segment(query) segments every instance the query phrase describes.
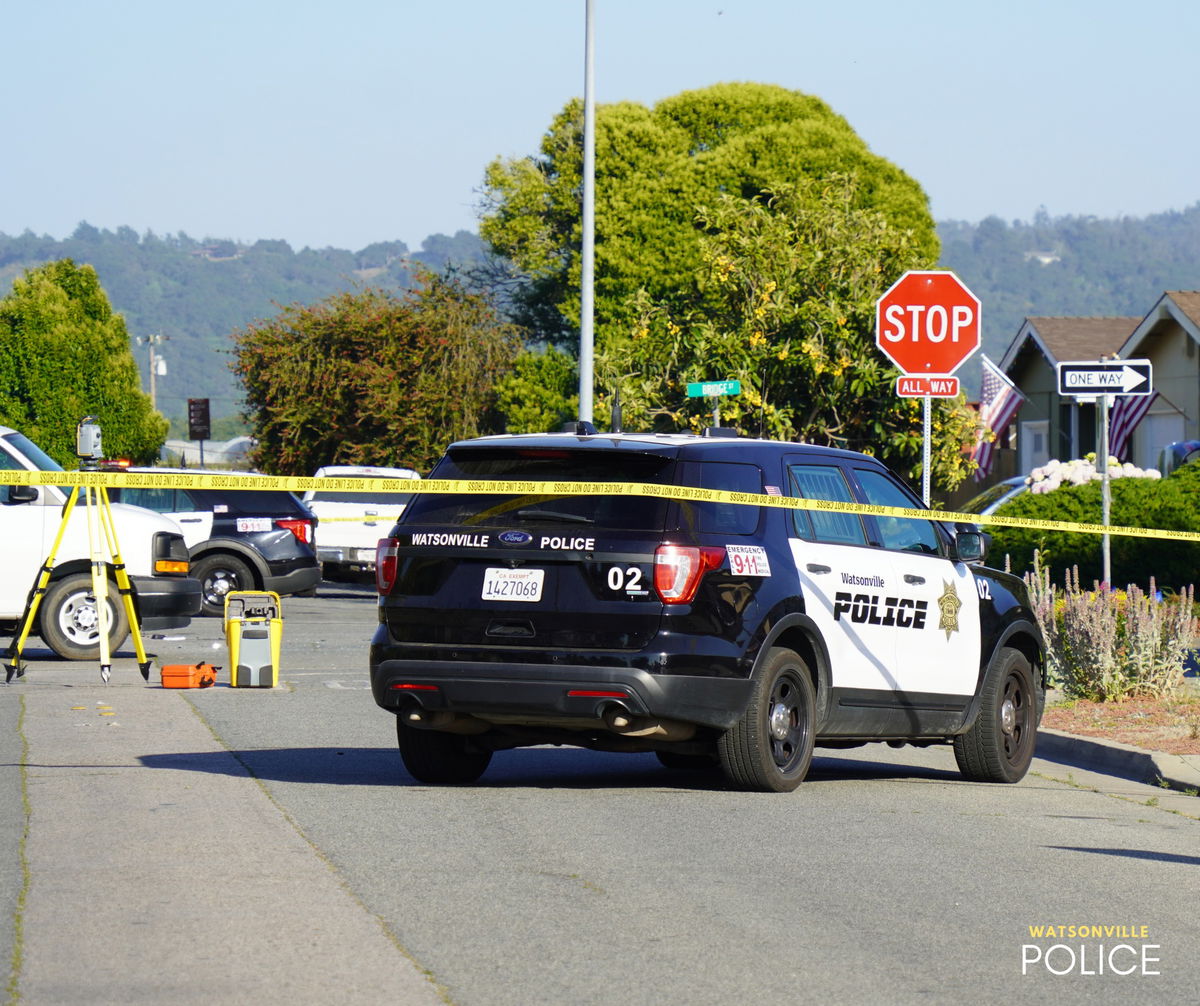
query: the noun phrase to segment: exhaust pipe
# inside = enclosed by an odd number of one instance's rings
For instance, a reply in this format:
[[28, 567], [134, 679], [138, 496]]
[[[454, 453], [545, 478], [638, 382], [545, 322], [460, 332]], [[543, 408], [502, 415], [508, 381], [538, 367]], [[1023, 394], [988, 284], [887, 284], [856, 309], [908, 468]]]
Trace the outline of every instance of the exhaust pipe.
[[490, 729], [490, 724], [473, 716], [455, 713], [447, 710], [426, 710], [417, 703], [410, 703], [399, 715], [407, 725], [420, 729], [434, 730], [458, 734], [481, 734]]
[[603, 715], [603, 722], [608, 729], [622, 736], [628, 737], [651, 738], [667, 741], [682, 741], [692, 739], [697, 728], [692, 724], [675, 721], [636, 716], [620, 703], [611, 703], [606, 708]]

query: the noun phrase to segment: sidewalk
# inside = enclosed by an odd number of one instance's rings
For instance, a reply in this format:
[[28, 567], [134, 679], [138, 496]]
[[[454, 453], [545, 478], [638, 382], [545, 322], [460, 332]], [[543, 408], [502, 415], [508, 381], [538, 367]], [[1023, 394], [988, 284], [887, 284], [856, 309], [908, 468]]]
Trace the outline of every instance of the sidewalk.
[[[1177, 790], [1200, 792], [1200, 755], [1175, 755], [1148, 750], [1104, 739], [1078, 736], [1041, 727], [1038, 732], [1036, 757], [1134, 781], [1155, 784], [1162, 782]], [[1196, 813], [1200, 814], [1200, 798], [1197, 798]]]
[[[286, 815], [222, 747], [182, 697], [146, 687], [135, 673], [114, 675], [112, 685], [62, 687], [28, 680], [5, 696], [21, 705], [29, 828], [25, 844], [26, 889], [17, 993], [27, 1003], [83, 1004], [242, 1003], [437, 1004], [445, 1001], [389, 932], [347, 891], [322, 855], [304, 840]], [[177, 757], [176, 772], [147, 768], [146, 756]], [[210, 769], [213, 755], [229, 759], [218, 773]]]

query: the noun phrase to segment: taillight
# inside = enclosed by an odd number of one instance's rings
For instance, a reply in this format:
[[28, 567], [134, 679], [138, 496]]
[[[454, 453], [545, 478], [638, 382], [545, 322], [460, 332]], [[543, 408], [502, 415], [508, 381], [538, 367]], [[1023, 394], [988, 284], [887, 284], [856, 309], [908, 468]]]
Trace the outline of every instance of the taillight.
[[397, 571], [398, 542], [395, 538], [378, 539], [376, 551], [375, 576], [378, 593], [382, 595], [388, 594], [395, 582]]
[[308, 543], [312, 540], [311, 533], [311, 523], [305, 519], [276, 519], [275, 523], [279, 527], [289, 531], [301, 542]]
[[723, 563], [725, 556], [724, 546], [681, 546], [664, 544], [657, 547], [655, 555], [654, 578], [655, 589], [664, 604], [684, 604], [692, 601], [704, 573], [717, 568]]

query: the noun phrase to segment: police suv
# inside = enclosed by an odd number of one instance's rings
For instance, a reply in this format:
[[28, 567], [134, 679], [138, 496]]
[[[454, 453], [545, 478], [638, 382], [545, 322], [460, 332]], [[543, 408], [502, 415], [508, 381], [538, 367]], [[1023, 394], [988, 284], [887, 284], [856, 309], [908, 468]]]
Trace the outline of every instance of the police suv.
[[[418, 494], [377, 550], [378, 623], [369, 654], [376, 704], [396, 715], [399, 749], [408, 772], [425, 783], [470, 783], [484, 772], [494, 751], [546, 743], [655, 754], [669, 767], [720, 768], [736, 787], [790, 792], [805, 778], [816, 746], [952, 743], [960, 771], [971, 780], [1015, 783], [1029, 768], [1045, 698], [1044, 645], [1022, 580], [981, 565], [987, 537], [972, 526], [836, 508], [841, 503], [922, 509], [920, 501], [875, 458], [817, 446], [721, 436], [563, 433], [487, 437], [453, 444], [429, 477], [505, 483], [496, 493]], [[638, 483], [828, 501], [826, 510], [627, 494], [571, 495], [561, 483]]]

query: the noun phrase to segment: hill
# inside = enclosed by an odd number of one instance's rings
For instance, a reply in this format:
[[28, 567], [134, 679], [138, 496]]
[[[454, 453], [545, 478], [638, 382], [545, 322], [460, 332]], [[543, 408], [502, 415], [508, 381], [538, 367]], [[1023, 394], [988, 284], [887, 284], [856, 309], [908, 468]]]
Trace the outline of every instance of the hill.
[[[285, 240], [261, 240], [246, 246], [226, 240], [195, 240], [182, 233], [161, 237], [151, 233], [141, 236], [126, 226], [112, 232], [81, 223], [70, 237], [61, 241], [27, 232], [14, 238], [0, 233], [0, 295], [10, 290], [13, 278], [46, 261], [67, 258], [94, 266], [115, 310], [122, 312], [132, 338], [161, 333], [170, 341], [155, 348], [167, 368], [156, 380], [156, 407], [171, 419], [183, 420], [188, 397], [208, 397], [213, 418], [237, 414], [241, 391], [229, 367], [230, 334], [259, 319], [274, 315], [281, 305], [313, 302], [340, 291], [367, 284], [397, 291], [409, 286], [417, 262], [437, 272], [449, 263], [468, 264], [482, 257], [484, 248], [476, 235], [463, 231], [452, 237], [436, 234], [425, 239], [420, 250], [412, 252], [400, 241], [373, 244], [357, 252], [330, 248], [293, 250]], [[148, 387], [149, 349], [134, 345], [144, 387]]]
[[983, 303], [983, 351], [998, 361], [1027, 316], [1144, 316], [1165, 290], [1200, 289], [1200, 203], [1181, 212], [1170, 212], [1139, 218], [1050, 217], [1042, 210], [1031, 223], [1015, 221], [1010, 224], [992, 216], [976, 224], [955, 221], [939, 222], [938, 232], [942, 242], [941, 266], [955, 271]]
[[[216, 239], [195, 240], [182, 233], [162, 237], [120, 226], [114, 233], [81, 223], [70, 237], [61, 241], [27, 232], [14, 238], [0, 233], [0, 295], [24, 269], [64, 256], [95, 267], [115, 309], [124, 314], [132, 337], [162, 334], [170, 340], [159, 349], [168, 371], [157, 379], [157, 407], [179, 425], [189, 397], [209, 397], [213, 417], [236, 415], [241, 393], [228, 367], [230, 334], [290, 303], [313, 303], [335, 292], [367, 284], [400, 291], [410, 285], [415, 262], [438, 271], [449, 263], [467, 266], [483, 261], [485, 250], [476, 234], [432, 235], [413, 253], [400, 241], [376, 243], [356, 252], [331, 248], [294, 250], [283, 240], [261, 240], [249, 245]], [[983, 302], [984, 352], [999, 359], [1028, 315], [1143, 315], [1165, 289], [1200, 289], [1200, 203], [1185, 210], [1137, 218], [1051, 217], [1041, 210], [1030, 223], [990, 217], [978, 223], [946, 221], [937, 224], [942, 246], [940, 266], [955, 271]], [[146, 387], [148, 352], [135, 347]], [[969, 389], [977, 368], [963, 375]]]

